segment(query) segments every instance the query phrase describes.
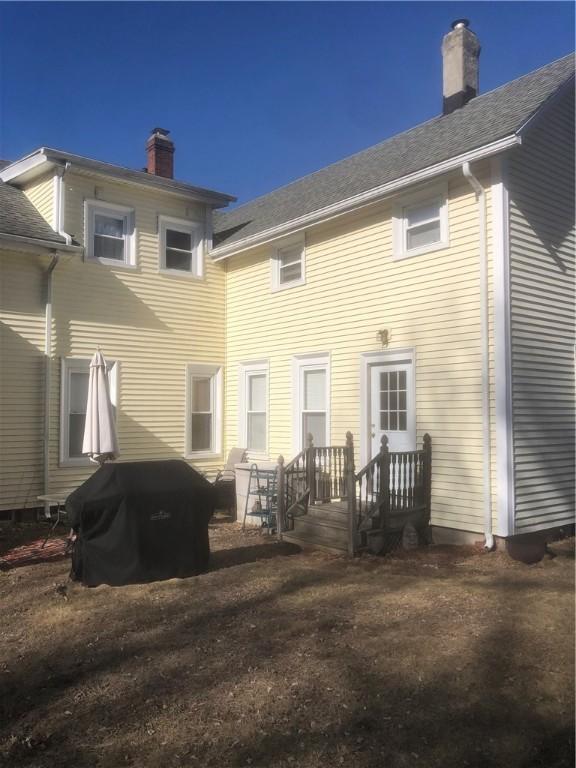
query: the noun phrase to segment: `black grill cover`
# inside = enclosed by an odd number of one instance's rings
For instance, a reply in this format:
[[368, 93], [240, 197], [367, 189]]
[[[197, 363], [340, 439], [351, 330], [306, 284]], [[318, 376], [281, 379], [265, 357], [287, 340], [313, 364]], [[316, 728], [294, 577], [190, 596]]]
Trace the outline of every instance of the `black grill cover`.
[[66, 509], [77, 536], [73, 554], [71, 576], [89, 586], [102, 584], [123, 585], [192, 575], [207, 570], [209, 561], [208, 523], [215, 507], [215, 489], [205, 478], [182, 460], [104, 464], [66, 499]]

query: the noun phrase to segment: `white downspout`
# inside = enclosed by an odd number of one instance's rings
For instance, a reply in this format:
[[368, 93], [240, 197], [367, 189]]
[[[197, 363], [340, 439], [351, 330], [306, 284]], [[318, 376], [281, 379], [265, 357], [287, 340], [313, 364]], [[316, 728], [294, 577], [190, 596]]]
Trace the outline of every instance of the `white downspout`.
[[[52, 329], [53, 307], [53, 273], [59, 263], [59, 255], [55, 253], [47, 269], [45, 316], [45, 367], [44, 400], [43, 458], [43, 472], [44, 494], [49, 494], [49, 477], [50, 471], [49, 458], [50, 436], [50, 404], [52, 364]], [[58, 168], [54, 177], [53, 212], [53, 229], [65, 239], [67, 245], [72, 245], [72, 237], [64, 229], [65, 209], [65, 191], [64, 176], [71, 163], [67, 163], [63, 166]], [[48, 517], [50, 513], [50, 504], [45, 502], [45, 513]]]
[[[44, 419], [43, 442], [43, 470], [44, 492], [45, 495], [49, 493], [49, 455], [50, 433], [50, 402], [51, 380], [52, 330], [52, 315], [53, 273], [58, 263], [59, 259], [58, 254], [54, 254], [47, 270], [45, 317], [45, 371], [44, 394]], [[50, 513], [50, 503], [44, 502], [45, 516], [49, 517]]]
[[488, 289], [487, 245], [486, 232], [486, 203], [484, 189], [478, 180], [471, 171], [469, 162], [464, 162], [462, 166], [462, 172], [475, 193], [478, 204], [480, 280], [481, 345], [482, 353], [481, 361], [482, 377], [482, 410], [483, 432], [483, 496], [485, 548], [489, 550], [493, 550], [495, 545], [492, 522], [491, 452], [490, 384], [489, 375], [489, 322]]

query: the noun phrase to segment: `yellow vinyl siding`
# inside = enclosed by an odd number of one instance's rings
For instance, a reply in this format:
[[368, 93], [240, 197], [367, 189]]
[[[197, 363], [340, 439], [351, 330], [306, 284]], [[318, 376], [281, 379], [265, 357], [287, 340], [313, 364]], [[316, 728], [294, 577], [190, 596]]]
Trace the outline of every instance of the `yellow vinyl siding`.
[[44, 276], [49, 259], [27, 253], [2, 251], [0, 257], [0, 510], [6, 510], [40, 506], [36, 497], [43, 491], [43, 466], [42, 461], [43, 429], [44, 339]]
[[[434, 448], [433, 523], [471, 531], [482, 531], [482, 466], [481, 365], [477, 203], [470, 187], [460, 175], [449, 179], [449, 248], [395, 262], [392, 257], [391, 202], [381, 203], [309, 230], [306, 234], [306, 285], [271, 293], [270, 248], [262, 247], [230, 259], [227, 270], [227, 386], [226, 390], [227, 448], [238, 444], [238, 363], [265, 358], [270, 362], [269, 401], [269, 456], [274, 459], [280, 454], [292, 456], [292, 356], [308, 353], [331, 353], [331, 443], [340, 446], [348, 429], [354, 433], [358, 451], [360, 436], [360, 353], [381, 350], [378, 329], [390, 330], [389, 351], [414, 347], [418, 444], [426, 431], [432, 435]], [[475, 169], [485, 184], [490, 211], [490, 178], [487, 165]]]
[[[84, 200], [94, 198], [135, 208], [137, 263], [134, 268], [96, 263], [77, 256], [63, 258], [54, 273], [54, 342], [52, 354], [55, 361], [51, 401], [50, 488], [54, 491], [76, 486], [94, 470], [94, 465], [83, 467], [59, 466], [60, 422], [60, 362], [63, 357], [90, 358], [99, 344], [106, 358], [119, 362], [119, 403], [117, 419], [121, 460], [183, 458], [185, 451], [185, 373], [187, 363], [224, 363], [224, 269], [205, 258], [205, 278], [201, 280], [159, 273], [158, 215], [204, 220], [204, 207], [184, 199], [70, 172], [66, 177], [66, 230], [80, 243], [84, 237]], [[202, 469], [222, 466], [222, 456], [191, 462]]]
[[576, 241], [574, 227], [574, 92], [556, 102], [527, 132], [521, 147], [511, 155], [509, 164], [510, 204], [510, 255], [513, 419], [515, 506], [515, 533], [522, 533], [574, 523], [574, 258]]
[[52, 173], [41, 177], [23, 188], [23, 192], [50, 226], [54, 228], [54, 177]]

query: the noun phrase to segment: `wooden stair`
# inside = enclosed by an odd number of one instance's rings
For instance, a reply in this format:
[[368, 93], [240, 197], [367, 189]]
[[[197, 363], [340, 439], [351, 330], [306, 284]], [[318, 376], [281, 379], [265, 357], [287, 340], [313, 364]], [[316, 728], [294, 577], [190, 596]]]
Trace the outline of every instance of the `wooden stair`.
[[348, 552], [348, 530], [347, 503], [340, 501], [309, 505], [307, 514], [294, 517], [294, 526], [293, 530], [283, 533], [283, 540], [303, 546], [314, 546], [337, 552]]

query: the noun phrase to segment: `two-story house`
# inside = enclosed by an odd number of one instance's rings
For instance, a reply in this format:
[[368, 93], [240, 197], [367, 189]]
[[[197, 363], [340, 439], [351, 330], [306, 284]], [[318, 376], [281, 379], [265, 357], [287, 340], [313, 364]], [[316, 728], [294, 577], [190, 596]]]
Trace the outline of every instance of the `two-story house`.
[[254, 460], [297, 455], [310, 432], [316, 445], [342, 445], [346, 431], [353, 432], [358, 468], [369, 463], [386, 435], [391, 451], [414, 451], [428, 432], [434, 445], [430, 516], [437, 541], [514, 540], [572, 524], [574, 508], [574, 59], [568, 56], [488, 93], [478, 96], [479, 43], [466, 21], [458, 21], [444, 39], [443, 113], [438, 117], [244, 205], [220, 212], [233, 198], [172, 180], [173, 145], [163, 130], [150, 137], [148, 174], [43, 148], [1, 170], [1, 193], [13, 206], [1, 224], [2, 336], [1, 509], [35, 506], [38, 493], [72, 487], [93, 471], [80, 453], [88, 358], [99, 344], [110, 363], [122, 460], [183, 457], [205, 470], [221, 464], [231, 446], [245, 446]]

